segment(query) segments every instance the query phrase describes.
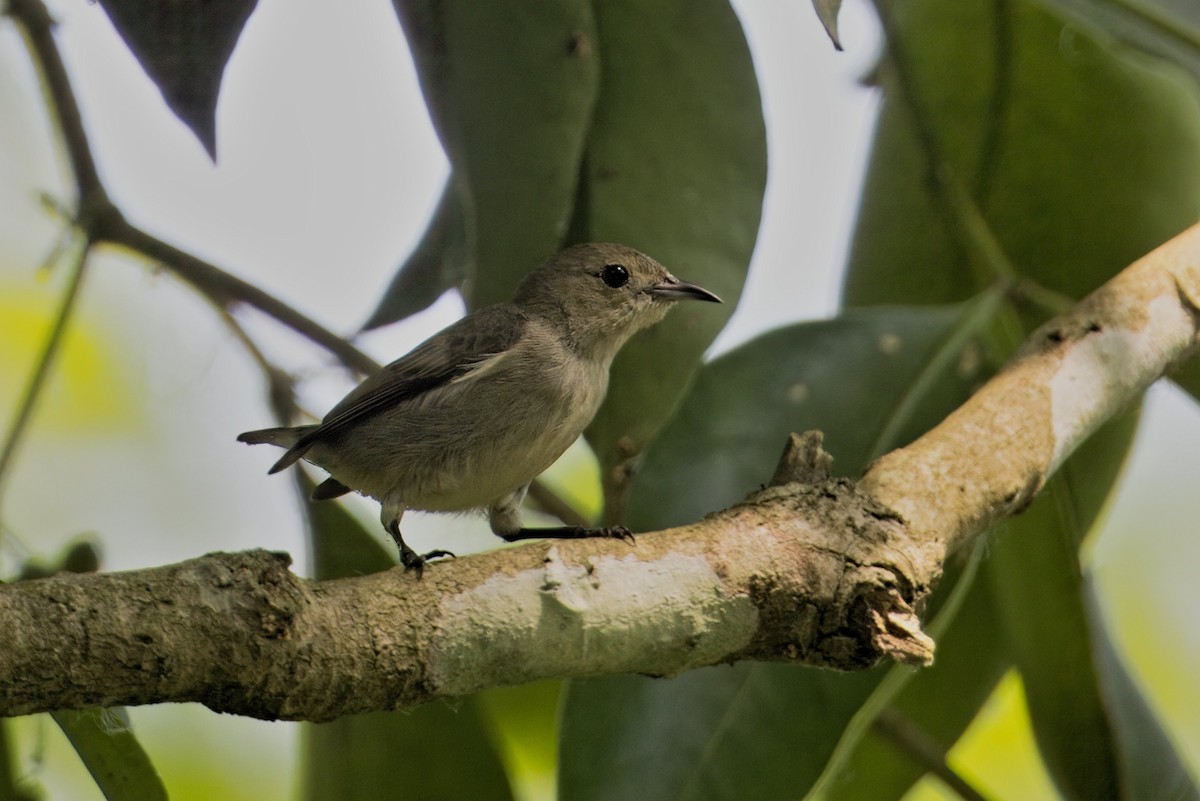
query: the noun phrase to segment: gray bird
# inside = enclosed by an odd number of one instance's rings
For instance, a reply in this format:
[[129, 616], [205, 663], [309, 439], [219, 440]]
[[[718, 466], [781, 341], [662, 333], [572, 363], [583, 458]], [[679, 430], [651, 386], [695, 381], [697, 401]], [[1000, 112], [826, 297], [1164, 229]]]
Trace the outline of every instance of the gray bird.
[[311, 496], [320, 501], [356, 491], [381, 502], [381, 522], [398, 546], [401, 564], [419, 572], [427, 559], [453, 555], [440, 549], [419, 556], [401, 539], [400, 522], [406, 508], [445, 513], [487, 507], [492, 532], [508, 541], [536, 538], [632, 537], [624, 528], [523, 528], [518, 509], [532, 480], [552, 464], [582, 433], [606, 396], [611, 361], [633, 333], [659, 322], [678, 299], [722, 302], [714, 293], [676, 278], [654, 259], [623, 245], [590, 243], [568, 247], [524, 278], [512, 302], [483, 308], [456, 322], [363, 381], [316, 424], [245, 432], [237, 440], [252, 444], [267, 443], [288, 449], [268, 472], [277, 473], [303, 458], [331, 474]]

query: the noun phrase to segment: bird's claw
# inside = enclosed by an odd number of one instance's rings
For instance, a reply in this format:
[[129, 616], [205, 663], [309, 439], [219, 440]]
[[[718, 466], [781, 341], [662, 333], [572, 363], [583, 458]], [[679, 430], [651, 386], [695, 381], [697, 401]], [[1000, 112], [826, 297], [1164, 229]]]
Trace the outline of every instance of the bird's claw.
[[636, 545], [636, 541], [632, 532], [627, 528], [623, 526], [613, 526], [600, 529], [604, 537], [622, 540], [630, 545]]
[[422, 577], [425, 563], [430, 560], [443, 557], [456, 558], [455, 554], [447, 550], [441, 549], [432, 550], [424, 554], [418, 554], [404, 543], [400, 549], [400, 561], [406, 570], [415, 570], [418, 581]]

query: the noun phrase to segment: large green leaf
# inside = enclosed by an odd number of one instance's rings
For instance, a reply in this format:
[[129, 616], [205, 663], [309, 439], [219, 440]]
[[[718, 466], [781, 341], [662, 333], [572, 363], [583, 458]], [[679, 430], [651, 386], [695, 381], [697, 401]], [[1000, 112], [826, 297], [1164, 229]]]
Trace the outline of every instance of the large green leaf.
[[[386, 801], [390, 799], [471, 799], [509, 801], [512, 797], [507, 776], [477, 698], [467, 698], [455, 709], [444, 703], [429, 704], [409, 713], [379, 712], [345, 717], [326, 724], [307, 724], [303, 730], [303, 797], [314, 801], [328, 799]], [[306, 502], [315, 577], [321, 580], [375, 572], [395, 566], [393, 556], [337, 502]], [[300, 488], [307, 499], [313, 484], [298, 471]], [[447, 769], [447, 759], [466, 765], [469, 769]]]
[[836, 49], [842, 50], [838, 29], [837, 20], [841, 5], [841, 0], [813, 0], [813, 5], [818, 17], [825, 28]]
[[[1192, 221], [1200, 210], [1200, 124], [1194, 91], [1173, 76], [1154, 70], [1150, 60], [1100, 45], [1041, 10], [1023, 3], [961, 2], [952, 4], [918, 1], [893, 5], [902, 39], [899, 52], [919, 102], [920, 117], [956, 177], [965, 184], [1019, 276], [1068, 296], [1081, 295]], [[1128, 444], [1128, 420], [1124, 430], [1101, 432], [1055, 478], [1030, 512], [1004, 526], [990, 571], [1005, 627], [1023, 671], [1037, 737], [1053, 776], [1072, 798], [1112, 798], [1125, 778], [1118, 741], [1128, 736], [1106, 712], [1081, 602], [1076, 545], [1108, 494]], [[946, 201], [936, 203], [927, 177], [931, 158], [914, 137], [913, 110], [906, 105], [892, 69], [883, 70], [885, 94], [845, 290], [848, 303], [939, 303], [969, 295], [994, 280], [948, 220]], [[893, 763], [892, 768], [875, 762], [849, 786], [880, 798], [897, 798], [921, 769]], [[937, 744], [950, 748], [958, 725], [936, 704], [908, 711], [926, 732], [944, 728]], [[1173, 751], [1162, 758], [1181, 774]], [[1125, 797], [1163, 797], [1152, 792]], [[1022, 546], [1020, 532], [1034, 544]], [[1025, 319], [1035, 323], [1045, 310]]]
[[247, 20], [257, 5], [257, 0], [178, 0], [171, 2], [156, 0], [98, 0], [130, 50], [162, 94], [167, 106], [194, 134], [212, 158], [216, 157], [216, 108], [223, 72]]
[[0, 720], [0, 801], [41, 801], [43, 796], [42, 789], [32, 778], [19, 776], [15, 747], [10, 735], [12, 726], [10, 720]]
[[740, 663], [731, 667], [706, 667], [667, 681], [633, 676], [569, 682], [561, 733], [560, 797], [562, 801], [622, 800], [627, 799], [690, 801], [741, 798], [777, 799], [798, 796], [819, 775], [841, 732], [827, 728], [830, 721], [847, 722], [886, 669], [853, 674], [842, 674], [775, 664]]
[[[1154, 68], [1154, 61], [1123, 49], [1105, 47], [1036, 6], [1021, 2], [915, 0], [892, 5], [903, 37], [902, 52], [926, 122], [940, 144], [941, 155], [974, 194], [977, 203], [1019, 275], [1072, 298], [1080, 296], [1200, 217], [1200, 112], [1194, 87]], [[932, 199], [927, 156], [914, 136], [912, 111], [903, 101], [891, 69], [883, 69], [884, 97], [844, 289], [847, 303], [943, 303], [974, 295], [990, 276], [973, 268], [944, 212]]]
[[1200, 356], [1192, 356], [1170, 374], [1170, 379], [1191, 395], [1195, 399], [1200, 398]]
[[[979, 580], [971, 586], [961, 607], [944, 633], [937, 637], [936, 663], [912, 676], [888, 706], [888, 712], [918, 729], [940, 749], [942, 759], [974, 719], [1012, 662], [1011, 652], [996, 620], [995, 601], [988, 581]], [[852, 746], [851, 753], [824, 785], [821, 797], [824, 801], [899, 800], [927, 773], [927, 765], [894, 740], [873, 728]]]
[[1108, 630], [1096, 596], [1094, 584], [1085, 577], [1084, 600], [1092, 637], [1093, 656], [1098, 680], [1123, 760], [1126, 797], [1142, 799], [1171, 799], [1175, 801], [1193, 801], [1200, 797], [1195, 778], [1181, 759], [1134, 679], [1129, 674]]
[[803, 324], [770, 332], [706, 365], [678, 413], [648, 452], [633, 493], [630, 520], [636, 531], [688, 523], [711, 511], [729, 506], [770, 479], [788, 432], [817, 428], [824, 430], [826, 449], [834, 456], [837, 473], [857, 476], [872, 457], [910, 441], [963, 400], [982, 376], [972, 332], [978, 333], [993, 306], [987, 296], [969, 305], [938, 308], [879, 308], [851, 311], [834, 320]]
[[[1048, 489], [1025, 514], [1001, 525], [989, 569], [1007, 638], [1013, 643], [1017, 666], [1022, 673], [1036, 738], [1050, 775], [1067, 798], [1091, 801], [1160, 797], [1132, 780], [1151, 774], [1136, 762], [1150, 758], [1175, 780], [1187, 773], [1143, 703], [1140, 716], [1119, 716], [1110, 701], [1112, 661], [1097, 664], [1107, 647], [1103, 623], [1092, 618], [1078, 550], [1122, 464], [1136, 424], [1138, 410], [1134, 408], [1096, 433], [1050, 482]], [[1123, 686], [1126, 709], [1137, 693]], [[1185, 798], [1197, 796], [1196, 787], [1187, 781]], [[1133, 724], [1141, 730], [1121, 730]]]
[[681, 304], [665, 322], [636, 337], [615, 360], [608, 398], [587, 433], [600, 460], [610, 496], [615, 488], [613, 468], [641, 452], [676, 407], [690, 383], [704, 350], [723, 326], [739, 296], [757, 234], [766, 177], [766, 143], [761, 104], [751, 56], [740, 25], [727, 0], [664, 0], [650, 4], [636, 0], [608, 0], [595, 6], [603, 79], [591, 130], [570, 239], [623, 242], [655, 257], [680, 277], [700, 284], [722, 296], [727, 305]]
[[452, 175], [447, 182], [437, 206], [421, 240], [396, 273], [377, 306], [363, 326], [363, 330], [371, 330], [403, 319], [430, 306], [447, 290], [460, 288], [467, 275], [474, 270], [467, 238], [467, 227], [459, 183]]
[[[987, 297], [961, 307], [859, 310], [835, 321], [801, 325], [768, 334], [706, 365], [678, 413], [651, 447], [633, 499], [632, 519], [651, 529], [694, 518], [736, 499], [770, 477], [788, 431], [821, 427], [838, 462], [857, 471], [874, 453], [893, 447], [929, 426], [964, 399], [977, 376], [962, 357], [975, 350], [970, 334], [984, 326], [994, 305]], [[668, 681], [632, 677], [571, 681], [563, 714], [560, 779], [563, 800], [626, 797], [688, 799], [735, 797], [769, 798], [803, 794], [821, 774], [851, 718], [887, 671], [839, 674], [781, 665], [746, 664], [696, 671]]]
[[331, 501], [311, 501], [310, 497], [315, 485], [303, 471], [296, 471], [295, 476], [298, 489], [304, 500], [304, 507], [308, 528], [313, 577], [321, 581], [353, 575], [364, 575], [386, 570], [396, 565], [396, 559], [382, 543], [363, 528], [359, 521], [339, 503]]
[[127, 714], [121, 707], [103, 709], [61, 710], [50, 714], [69, 740], [108, 801], [154, 801], [167, 798], [167, 792], [154, 766], [133, 733]]
[[1083, 0], [1037, 0], [1044, 5], [1060, 12], [1074, 23], [1100, 35], [1111, 37], [1172, 62], [1191, 72], [1194, 78], [1200, 79], [1200, 4], [1192, 0]]
[[480, 692], [475, 698], [505, 756], [505, 761], [517, 797], [538, 798], [552, 791], [557, 770], [558, 752], [558, 714], [564, 682], [559, 680], [544, 680], [516, 686], [493, 688]]
[[18, 798], [17, 777], [15, 766], [15, 755], [11, 747], [9, 735], [9, 721], [0, 721], [0, 799]]
[[404, 713], [378, 712], [349, 716], [330, 723], [305, 725], [303, 732], [304, 798], [314, 801], [387, 801], [391, 799], [408, 799], [414, 801], [507, 800], [512, 798], [508, 781], [477, 705], [466, 702], [456, 710], [441, 701]]
[[466, 263], [471, 270], [464, 290], [470, 306], [475, 307], [509, 299], [521, 277], [559, 248], [572, 214], [585, 138], [598, 86], [597, 37], [588, 0], [495, 0], [466, 3], [442, 3], [431, 0], [393, 0], [411, 47], [428, 107], [450, 161], [459, 199], [463, 203]]

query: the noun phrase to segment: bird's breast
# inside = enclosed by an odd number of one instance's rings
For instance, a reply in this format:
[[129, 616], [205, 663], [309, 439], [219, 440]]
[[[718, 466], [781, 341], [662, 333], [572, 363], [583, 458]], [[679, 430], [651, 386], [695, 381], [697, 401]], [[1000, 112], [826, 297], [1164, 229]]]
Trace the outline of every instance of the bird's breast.
[[[456, 511], [485, 506], [524, 485], [548, 468], [582, 433], [602, 403], [607, 387], [608, 365], [585, 360], [566, 349], [536, 342], [514, 351], [476, 378], [444, 386], [413, 402], [382, 412], [369, 429], [371, 441], [363, 441], [364, 431], [352, 433], [323, 466], [344, 483], [378, 499], [401, 499], [404, 506], [431, 511]], [[356, 450], [355, 458], [336, 458], [347, 448]]]

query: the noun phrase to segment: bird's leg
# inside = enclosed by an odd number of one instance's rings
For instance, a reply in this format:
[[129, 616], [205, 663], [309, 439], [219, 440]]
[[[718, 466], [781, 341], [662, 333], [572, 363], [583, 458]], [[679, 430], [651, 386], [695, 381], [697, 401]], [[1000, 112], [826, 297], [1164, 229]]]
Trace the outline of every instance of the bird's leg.
[[398, 547], [400, 561], [406, 570], [415, 570], [419, 580], [421, 578], [426, 561], [441, 557], [455, 557], [453, 553], [447, 550], [437, 549], [420, 555], [404, 542], [399, 527], [402, 510], [391, 515], [386, 506], [382, 515], [382, 521], [385, 528]]
[[624, 526], [591, 528], [576, 526], [568, 526], [541, 528], [525, 528], [520, 523], [519, 506], [528, 489], [527, 485], [494, 502], [489, 511], [489, 518], [492, 530], [496, 535], [509, 542], [530, 539], [565, 539], [610, 538], [623, 540], [631, 544], [635, 542], [633, 534]]

